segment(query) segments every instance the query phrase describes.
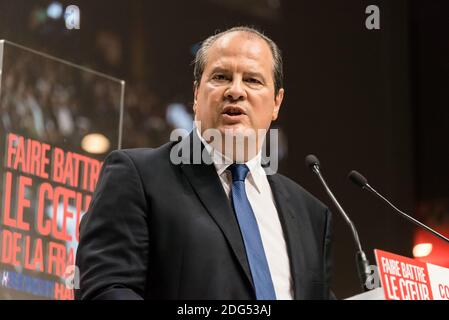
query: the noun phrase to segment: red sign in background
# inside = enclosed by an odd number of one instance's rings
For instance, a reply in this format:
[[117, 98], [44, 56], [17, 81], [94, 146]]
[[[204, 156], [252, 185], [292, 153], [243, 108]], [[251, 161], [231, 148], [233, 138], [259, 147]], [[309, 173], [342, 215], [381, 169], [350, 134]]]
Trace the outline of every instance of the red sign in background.
[[[1, 197], [0, 252], [0, 264], [7, 267], [3, 269], [1, 286], [33, 294], [45, 293], [47, 298], [60, 299], [73, 299], [73, 289], [67, 286], [66, 277], [73, 277], [76, 246], [79, 240], [78, 228], [82, 213], [87, 211], [102, 165], [101, 161], [56, 147], [9, 132], [6, 138], [2, 172], [3, 187]], [[29, 273], [31, 277], [21, 277], [17, 275]], [[46, 281], [36, 282], [39, 275]]]

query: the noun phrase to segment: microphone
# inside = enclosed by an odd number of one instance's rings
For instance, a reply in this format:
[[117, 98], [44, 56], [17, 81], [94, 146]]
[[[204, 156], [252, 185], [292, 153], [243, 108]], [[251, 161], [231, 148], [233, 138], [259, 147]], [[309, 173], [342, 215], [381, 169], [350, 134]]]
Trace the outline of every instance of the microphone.
[[360, 187], [364, 190], [366, 190], [372, 193], [379, 198], [385, 202], [404, 218], [418, 226], [424, 229], [443, 240], [449, 243], [449, 239], [431, 228], [419, 221], [404, 212], [399, 209], [383, 196], [379, 193], [372, 187], [368, 183], [366, 178], [357, 171], [354, 170], [349, 173], [348, 177], [352, 182]]
[[339, 211], [348, 225], [350, 226], [356, 246], [357, 246], [356, 261], [357, 269], [361, 285], [364, 291], [370, 291], [367, 287], [367, 280], [371, 275], [369, 263], [363, 250], [359, 238], [358, 233], [355, 226], [346, 213], [328, 186], [320, 170], [320, 163], [318, 159], [315, 155], [311, 154], [305, 158], [306, 166], [312, 170], [318, 177], [332, 201]]

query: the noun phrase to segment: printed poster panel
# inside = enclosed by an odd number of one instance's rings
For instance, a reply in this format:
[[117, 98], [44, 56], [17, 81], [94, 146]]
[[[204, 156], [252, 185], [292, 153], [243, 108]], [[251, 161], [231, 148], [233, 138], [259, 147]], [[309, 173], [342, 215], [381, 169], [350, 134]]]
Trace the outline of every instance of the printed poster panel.
[[6, 41], [1, 41], [0, 46], [0, 259], [0, 299], [73, 299], [73, 289], [77, 284], [77, 271], [74, 264], [79, 237], [78, 230], [79, 224], [90, 203], [101, 169], [103, 159], [111, 150], [120, 148], [123, 107], [124, 82], [96, 72]]

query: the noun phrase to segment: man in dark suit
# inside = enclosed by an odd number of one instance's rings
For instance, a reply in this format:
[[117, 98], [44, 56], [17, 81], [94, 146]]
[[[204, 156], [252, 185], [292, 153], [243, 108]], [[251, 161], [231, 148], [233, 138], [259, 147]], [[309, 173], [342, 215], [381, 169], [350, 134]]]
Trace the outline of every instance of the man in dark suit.
[[[80, 287], [76, 292], [77, 299], [330, 299], [330, 237], [331, 215], [327, 208], [295, 182], [279, 174], [266, 174], [261, 165], [262, 139], [255, 138], [255, 148], [251, 149], [249, 143], [239, 144], [238, 136], [249, 138], [249, 130], [267, 130], [278, 115], [284, 93], [282, 86], [282, 62], [279, 50], [274, 42], [254, 29], [238, 26], [208, 38], [203, 43], [195, 59], [194, 109], [197, 126], [190, 135], [178, 142], [171, 142], [156, 149], [139, 149], [114, 151], [106, 158], [92, 202], [80, 225], [80, 239], [76, 262], [80, 272]], [[213, 139], [208, 138], [207, 129], [219, 134]], [[231, 137], [230, 151], [227, 147], [226, 137]]]

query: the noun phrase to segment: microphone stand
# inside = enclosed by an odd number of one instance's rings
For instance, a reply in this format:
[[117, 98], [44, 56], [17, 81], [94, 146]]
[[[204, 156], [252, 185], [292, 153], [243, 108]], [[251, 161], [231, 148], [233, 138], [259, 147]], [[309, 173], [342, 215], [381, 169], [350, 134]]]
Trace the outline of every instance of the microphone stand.
[[368, 190], [383, 201], [385, 202], [404, 218], [429, 232], [443, 240], [449, 243], [449, 239], [431, 228], [412, 217], [399, 209], [394, 205], [387, 199], [379, 193], [372, 187], [368, 183], [367, 179], [362, 175], [358, 171], [353, 170], [349, 173], [348, 177], [353, 183], [360, 187], [364, 190]]
[[357, 247], [356, 260], [357, 269], [362, 288], [365, 291], [370, 291], [367, 287], [367, 280], [371, 275], [371, 273], [368, 260], [362, 248], [359, 238], [358, 233], [353, 223], [348, 216], [328, 186], [321, 173], [319, 166], [317, 158], [314, 164], [310, 165], [312, 170], [318, 177], [320, 181], [324, 187], [327, 193], [347, 223], [350, 227]]

